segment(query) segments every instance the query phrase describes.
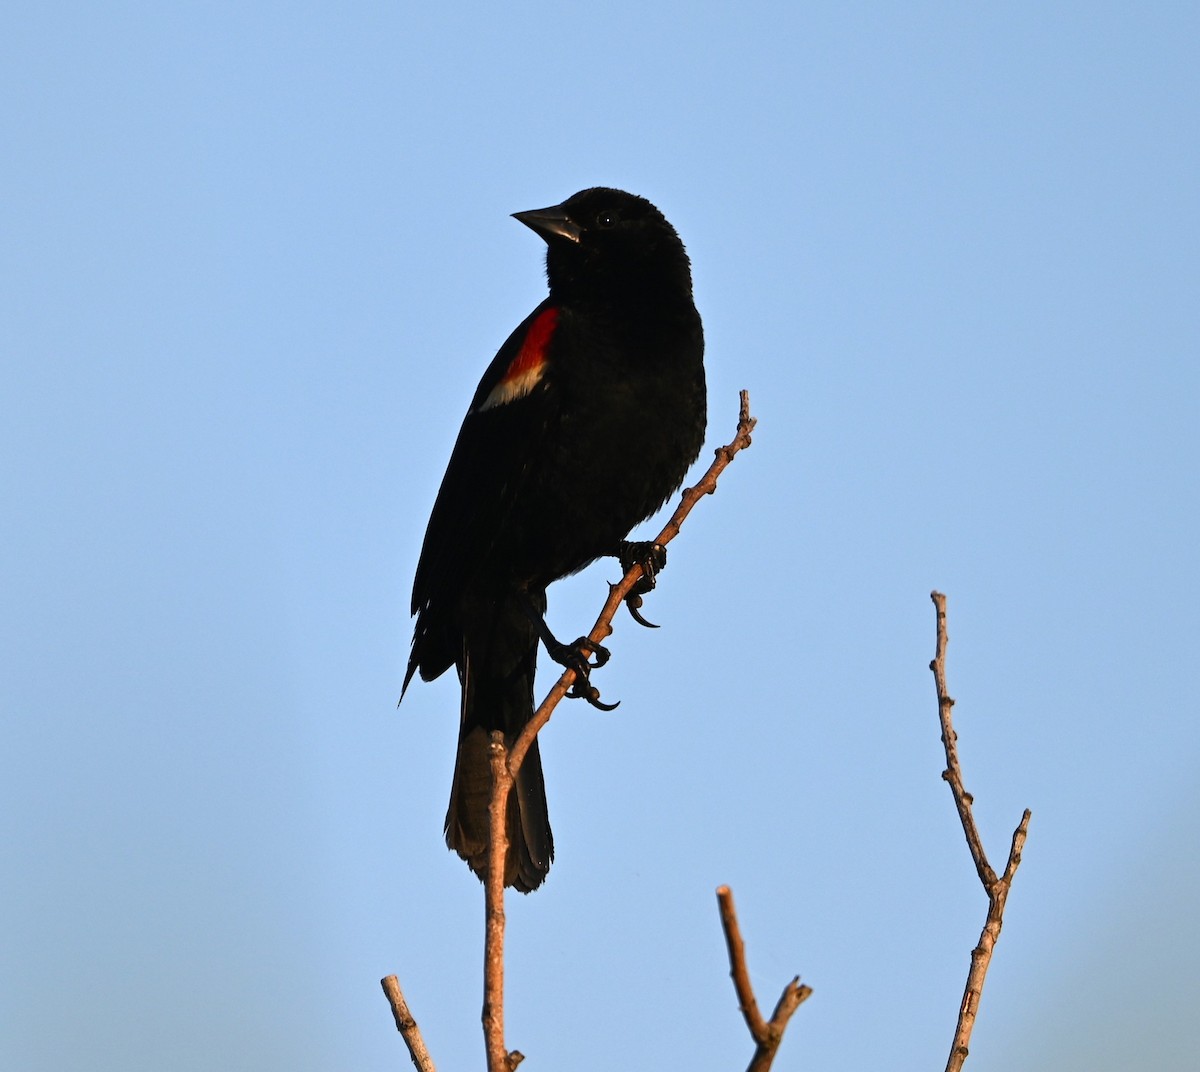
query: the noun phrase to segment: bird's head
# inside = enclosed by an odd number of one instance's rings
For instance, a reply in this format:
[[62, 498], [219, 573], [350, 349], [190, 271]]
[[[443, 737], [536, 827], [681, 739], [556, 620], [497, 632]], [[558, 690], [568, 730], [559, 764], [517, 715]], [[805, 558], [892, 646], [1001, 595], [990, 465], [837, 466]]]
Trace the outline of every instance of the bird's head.
[[512, 214], [547, 241], [547, 275], [552, 295], [563, 299], [612, 292], [635, 296], [649, 287], [652, 292], [667, 288], [691, 298], [690, 266], [684, 246], [673, 227], [653, 204], [641, 197], [613, 188], [595, 187], [578, 192], [559, 205]]

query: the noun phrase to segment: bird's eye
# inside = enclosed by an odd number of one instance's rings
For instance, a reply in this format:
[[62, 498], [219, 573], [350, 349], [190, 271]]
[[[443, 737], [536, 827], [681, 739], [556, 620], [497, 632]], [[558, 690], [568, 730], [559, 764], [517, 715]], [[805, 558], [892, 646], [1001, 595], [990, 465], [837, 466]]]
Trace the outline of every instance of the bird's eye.
[[602, 210], [596, 217], [597, 226], [603, 229], [611, 228], [616, 225], [619, 219], [617, 213], [611, 210]]

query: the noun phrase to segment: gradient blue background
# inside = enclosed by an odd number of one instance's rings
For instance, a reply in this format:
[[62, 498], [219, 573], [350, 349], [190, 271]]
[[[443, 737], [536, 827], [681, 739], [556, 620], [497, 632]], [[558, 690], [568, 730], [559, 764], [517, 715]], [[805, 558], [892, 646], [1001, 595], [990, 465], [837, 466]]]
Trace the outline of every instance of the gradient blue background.
[[[708, 341], [712, 446], [730, 437], [742, 386], [761, 421], [754, 445], [690, 521], [648, 610], [655, 634], [621, 620], [600, 685], [620, 711], [562, 708], [542, 739], [559, 857], [543, 892], [510, 901], [509, 1040], [537, 1068], [743, 1068], [751, 1050], [728, 980], [712, 890], [733, 884], [763, 1005], [798, 971], [817, 993], [794, 1019], [778, 1069], [942, 1068], [984, 902], [944, 785], [931, 674], [934, 586], [950, 594], [950, 679], [968, 779], [987, 846], [999, 864], [1023, 807], [1035, 813], [967, 1067], [1061, 1071], [1193, 1066], [1200, 816], [1197, 656], [1200, 17], [1194, 4], [767, 4], [44, 3], [9, 10], [0, 35], [0, 1065], [15, 1072], [408, 1068], [377, 980], [396, 971], [441, 1069], [480, 1068], [481, 889], [441, 843], [458, 702], [452, 681], [418, 687], [395, 709], [409, 637], [408, 592], [425, 520], [467, 400], [495, 348], [544, 293], [541, 241], [507, 216], [603, 182], [658, 202], [689, 244]], [[570, 636], [589, 624], [616, 570], [606, 563], [552, 591], [551, 624]]]

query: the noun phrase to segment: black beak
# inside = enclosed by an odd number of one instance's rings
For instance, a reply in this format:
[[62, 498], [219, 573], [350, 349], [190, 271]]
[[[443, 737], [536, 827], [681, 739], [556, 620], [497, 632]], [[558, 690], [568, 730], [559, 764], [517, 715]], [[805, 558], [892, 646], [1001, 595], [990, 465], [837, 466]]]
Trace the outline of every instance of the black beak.
[[513, 217], [533, 230], [548, 242], [555, 238], [562, 238], [575, 243], [580, 242], [582, 230], [560, 205], [548, 208], [512, 213]]

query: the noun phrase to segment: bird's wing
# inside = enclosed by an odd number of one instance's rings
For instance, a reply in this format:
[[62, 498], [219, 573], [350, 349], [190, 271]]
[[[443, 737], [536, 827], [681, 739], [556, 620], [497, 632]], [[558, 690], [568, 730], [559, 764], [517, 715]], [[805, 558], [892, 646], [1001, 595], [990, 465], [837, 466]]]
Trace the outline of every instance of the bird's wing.
[[419, 664], [423, 677], [437, 676], [455, 656], [436, 635], [474, 572], [485, 562], [524, 481], [537, 459], [552, 419], [547, 372], [549, 346], [560, 312], [548, 299], [539, 305], [506, 340], [482, 377], [461, 428], [430, 517], [414, 581], [411, 612], [419, 615], [408, 678]]

